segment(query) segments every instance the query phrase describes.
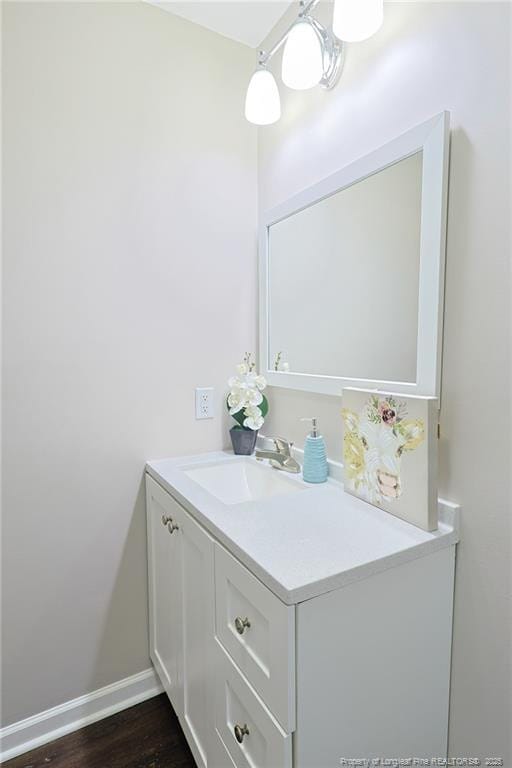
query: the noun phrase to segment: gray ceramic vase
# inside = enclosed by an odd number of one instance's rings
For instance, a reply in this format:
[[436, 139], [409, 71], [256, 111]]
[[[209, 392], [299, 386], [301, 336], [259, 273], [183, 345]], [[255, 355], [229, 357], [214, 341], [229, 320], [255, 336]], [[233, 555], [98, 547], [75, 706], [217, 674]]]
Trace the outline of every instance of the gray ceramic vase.
[[254, 451], [258, 434], [258, 430], [253, 430], [236, 427], [230, 428], [230, 435], [234, 453], [237, 455], [251, 455]]

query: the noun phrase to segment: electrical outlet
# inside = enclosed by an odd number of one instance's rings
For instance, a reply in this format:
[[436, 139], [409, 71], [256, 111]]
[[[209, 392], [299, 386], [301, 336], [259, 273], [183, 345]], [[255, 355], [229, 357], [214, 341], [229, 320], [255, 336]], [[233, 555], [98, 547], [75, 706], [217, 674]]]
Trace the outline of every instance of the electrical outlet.
[[214, 391], [213, 387], [204, 387], [195, 389], [195, 399], [196, 419], [208, 419], [214, 417], [214, 404], [213, 400], [214, 396]]

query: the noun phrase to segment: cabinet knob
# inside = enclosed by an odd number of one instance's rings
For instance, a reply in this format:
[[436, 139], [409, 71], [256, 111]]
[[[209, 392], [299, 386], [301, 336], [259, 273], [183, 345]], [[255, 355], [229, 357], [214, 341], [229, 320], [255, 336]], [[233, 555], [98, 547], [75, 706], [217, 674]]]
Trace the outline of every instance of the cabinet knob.
[[235, 617], [235, 627], [237, 632], [241, 635], [243, 634], [246, 628], [250, 628], [251, 624], [248, 618]]
[[167, 526], [168, 523], [172, 521], [172, 517], [165, 514], [163, 514], [161, 520], [163, 525], [166, 526]]
[[179, 527], [172, 519], [173, 518], [169, 518], [168, 524], [167, 527], [170, 534], [174, 534], [172, 533], [180, 528]]
[[237, 723], [234, 727], [234, 734], [237, 741], [241, 744], [243, 741], [245, 735], [249, 735], [249, 731], [246, 723], [242, 726]]

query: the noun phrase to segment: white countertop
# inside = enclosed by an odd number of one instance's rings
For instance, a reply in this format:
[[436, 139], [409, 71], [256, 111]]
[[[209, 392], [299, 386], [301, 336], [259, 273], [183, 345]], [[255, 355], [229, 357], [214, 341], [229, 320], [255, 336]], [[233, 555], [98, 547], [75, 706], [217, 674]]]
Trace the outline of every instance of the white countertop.
[[[176, 499], [203, 526], [284, 602], [291, 605], [314, 597], [389, 568], [455, 544], [458, 540], [459, 506], [439, 500], [440, 527], [434, 532], [426, 532], [344, 492], [341, 484], [334, 480], [318, 485], [304, 484], [307, 488], [301, 492], [226, 506], [187, 476], [182, 468], [214, 462], [240, 460], [228, 452], [214, 452], [195, 456], [151, 461], [146, 464], [146, 471]], [[288, 476], [303, 484], [299, 477]]]

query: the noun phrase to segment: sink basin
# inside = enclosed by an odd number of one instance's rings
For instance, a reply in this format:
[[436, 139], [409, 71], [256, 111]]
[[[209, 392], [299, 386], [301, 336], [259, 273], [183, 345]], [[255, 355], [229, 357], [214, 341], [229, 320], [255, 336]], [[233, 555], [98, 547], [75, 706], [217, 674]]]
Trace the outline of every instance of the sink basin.
[[276, 495], [293, 493], [305, 489], [298, 477], [288, 476], [281, 472], [250, 458], [243, 458], [234, 460], [214, 463], [197, 467], [189, 467], [184, 469], [184, 474], [226, 505], [230, 505], [267, 498]]

